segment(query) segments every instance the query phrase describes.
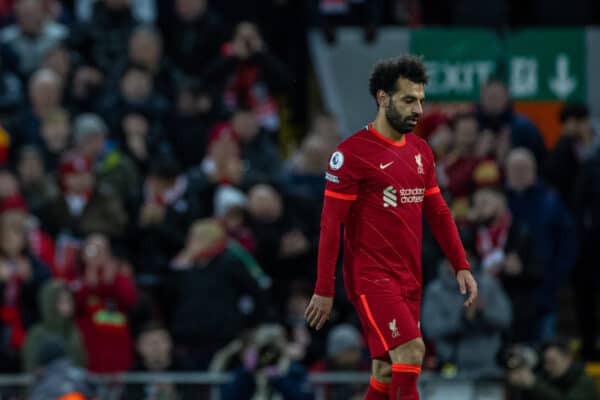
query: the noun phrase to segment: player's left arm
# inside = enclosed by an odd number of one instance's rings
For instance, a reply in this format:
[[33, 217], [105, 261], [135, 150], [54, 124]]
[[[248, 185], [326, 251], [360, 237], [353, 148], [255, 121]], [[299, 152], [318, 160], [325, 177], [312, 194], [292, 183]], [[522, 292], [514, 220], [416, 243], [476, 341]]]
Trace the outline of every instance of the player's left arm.
[[462, 295], [468, 293], [468, 297], [464, 304], [468, 306], [474, 301], [477, 296], [477, 284], [471, 273], [469, 263], [454, 220], [450, 211], [442, 195], [435, 176], [435, 166], [432, 152], [428, 147], [429, 165], [427, 183], [423, 205], [425, 216], [434, 236], [442, 249], [443, 252], [456, 272], [456, 278]]

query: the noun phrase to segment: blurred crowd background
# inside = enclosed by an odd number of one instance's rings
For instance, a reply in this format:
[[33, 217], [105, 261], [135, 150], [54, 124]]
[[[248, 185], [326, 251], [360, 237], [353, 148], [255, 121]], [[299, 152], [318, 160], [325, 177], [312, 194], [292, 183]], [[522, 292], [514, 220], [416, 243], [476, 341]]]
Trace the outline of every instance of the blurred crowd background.
[[[0, 5], [0, 369], [1, 373], [36, 373], [31, 399], [57, 399], [61, 381], [71, 381], [71, 391], [91, 391], [76, 374], [83, 369], [93, 373], [184, 371], [233, 372], [234, 383], [223, 387], [223, 399], [250, 399], [252, 394], [277, 392], [285, 399], [313, 399], [314, 393], [306, 381], [308, 372], [369, 371], [370, 364], [356, 316], [344, 295], [340, 274], [333, 317], [322, 332], [309, 331], [302, 316], [314, 286], [324, 176], [331, 152], [349, 132], [341, 132], [335, 114], [325, 106], [310, 61], [307, 36], [314, 27], [330, 46], [336, 46], [338, 26], [358, 26], [366, 44], [376, 43], [382, 25], [415, 27], [429, 25], [517, 28], [523, 25], [589, 25], [599, 22], [599, 6], [592, 0], [550, 1], [346, 0], [171, 0], [1, 0]], [[502, 79], [491, 79], [481, 86], [480, 100], [456, 112], [429, 111], [415, 132], [428, 140], [437, 158], [438, 180], [456, 219], [482, 293], [473, 307], [465, 309], [450, 271], [432, 235], [425, 231], [423, 256], [424, 284], [422, 330], [429, 347], [424, 368], [446, 377], [505, 378], [517, 398], [557, 399], [575, 387], [584, 399], [594, 399], [593, 387], [577, 360], [598, 361], [598, 246], [600, 242], [600, 137], [586, 104], [565, 102], [557, 115], [546, 115], [560, 126], [558, 143], [548, 147], [534, 122], [513, 109], [509, 87]], [[172, 384], [128, 386], [121, 398], [134, 399], [204, 398]], [[329, 390], [329, 399], [360, 399], [366, 385], [356, 384]], [[353, 85], [367, 86], [367, 77]]]

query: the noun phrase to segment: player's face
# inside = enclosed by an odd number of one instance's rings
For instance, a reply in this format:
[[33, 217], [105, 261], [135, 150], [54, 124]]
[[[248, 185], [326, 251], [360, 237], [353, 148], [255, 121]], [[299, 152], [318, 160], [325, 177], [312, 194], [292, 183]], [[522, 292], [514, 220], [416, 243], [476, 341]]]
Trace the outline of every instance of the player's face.
[[419, 119], [423, 114], [424, 86], [423, 84], [413, 82], [404, 78], [399, 78], [396, 84], [397, 91], [388, 95], [385, 105], [385, 115], [388, 122], [392, 128], [401, 133], [409, 133], [414, 129]]

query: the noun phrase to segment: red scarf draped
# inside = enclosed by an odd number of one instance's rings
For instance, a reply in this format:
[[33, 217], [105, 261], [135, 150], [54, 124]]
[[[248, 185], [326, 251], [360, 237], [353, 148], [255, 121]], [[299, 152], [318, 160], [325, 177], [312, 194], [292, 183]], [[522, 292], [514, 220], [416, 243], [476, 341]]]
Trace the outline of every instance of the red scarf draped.
[[477, 230], [476, 243], [477, 251], [482, 258], [496, 250], [504, 250], [512, 222], [512, 216], [508, 211], [489, 226], [481, 227]]
[[22, 286], [22, 278], [17, 274], [15, 262], [8, 262], [11, 269], [10, 277], [5, 281], [3, 304], [0, 308], [0, 320], [2, 320], [3, 324], [10, 328], [10, 334], [9, 343], [12, 349], [16, 350], [20, 350], [24, 343], [25, 337], [25, 329], [24, 329], [21, 316], [19, 300]]

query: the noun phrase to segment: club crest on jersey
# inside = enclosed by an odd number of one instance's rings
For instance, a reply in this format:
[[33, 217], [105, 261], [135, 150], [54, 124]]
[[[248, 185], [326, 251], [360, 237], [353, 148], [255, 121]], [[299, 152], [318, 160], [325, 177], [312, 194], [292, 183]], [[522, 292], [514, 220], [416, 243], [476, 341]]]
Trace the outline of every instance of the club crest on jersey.
[[329, 164], [331, 169], [334, 170], [338, 170], [342, 167], [344, 160], [343, 152], [337, 151], [332, 154]]
[[419, 154], [415, 155], [415, 161], [417, 165], [417, 170], [418, 174], [424, 174], [424, 169], [422, 161], [422, 156], [420, 152]]
[[396, 338], [400, 336], [400, 333], [397, 327], [397, 324], [396, 319], [394, 319], [388, 323], [390, 324], [388, 325], [391, 332], [392, 338]]

